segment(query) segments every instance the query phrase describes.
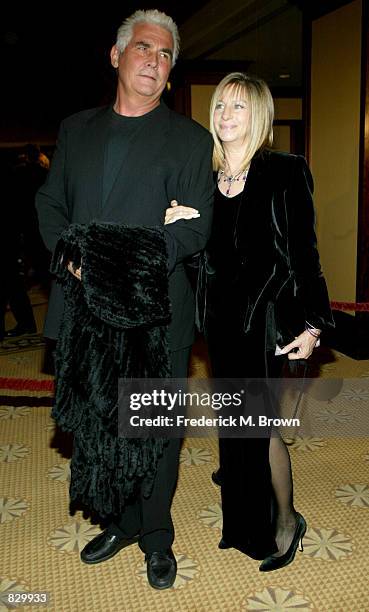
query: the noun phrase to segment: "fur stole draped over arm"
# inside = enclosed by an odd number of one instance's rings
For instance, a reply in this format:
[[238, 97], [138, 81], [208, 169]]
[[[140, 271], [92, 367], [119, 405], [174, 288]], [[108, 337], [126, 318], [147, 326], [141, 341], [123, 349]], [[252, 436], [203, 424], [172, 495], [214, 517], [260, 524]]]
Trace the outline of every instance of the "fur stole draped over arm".
[[[104, 223], [93, 223], [87, 226], [72, 225], [62, 235], [55, 249], [51, 269], [63, 285], [65, 300], [64, 314], [57, 346], [56, 365], [56, 397], [52, 414], [61, 429], [74, 432], [74, 447], [71, 465], [71, 500], [79, 499], [102, 516], [121, 513], [126, 501], [136, 494], [138, 486], [144, 486], [144, 494], [149, 496], [156, 473], [157, 463], [167, 441], [151, 437], [131, 439], [118, 437], [118, 378], [163, 378], [172, 376], [168, 343], [168, 325], [170, 321], [166, 243], [162, 229], [151, 227], [133, 227]], [[82, 283], [67, 270], [67, 262], [71, 260], [76, 268], [82, 265]]]

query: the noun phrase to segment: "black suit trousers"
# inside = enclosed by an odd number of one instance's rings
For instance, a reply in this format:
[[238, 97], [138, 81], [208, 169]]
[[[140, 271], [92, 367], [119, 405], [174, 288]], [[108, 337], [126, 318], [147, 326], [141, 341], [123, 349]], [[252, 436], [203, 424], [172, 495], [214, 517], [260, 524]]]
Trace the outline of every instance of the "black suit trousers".
[[5, 327], [4, 320], [6, 308], [8, 303], [18, 325], [25, 328], [32, 329], [36, 326], [32, 308], [27, 292], [24, 278], [20, 273], [17, 257], [15, 253], [8, 253], [1, 264], [0, 273], [0, 341], [4, 336]]
[[[171, 439], [168, 444], [160, 460], [152, 492], [149, 498], [140, 495], [132, 504], [128, 505], [122, 515], [116, 518], [111, 527], [119, 537], [131, 537], [140, 532], [139, 544], [144, 553], [148, 553], [168, 549], [174, 541], [174, 528], [171, 516], [171, 505], [176, 486], [178, 474], [179, 455], [182, 441], [181, 439]], [[188, 373], [188, 365], [191, 349], [188, 347], [171, 353], [172, 363], [172, 378], [186, 378]]]

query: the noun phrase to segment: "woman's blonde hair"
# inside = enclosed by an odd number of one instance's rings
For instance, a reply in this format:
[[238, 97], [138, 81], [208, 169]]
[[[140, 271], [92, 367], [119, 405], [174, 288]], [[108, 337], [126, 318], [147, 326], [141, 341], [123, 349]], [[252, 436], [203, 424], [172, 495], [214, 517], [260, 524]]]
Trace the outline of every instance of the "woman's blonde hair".
[[217, 104], [226, 88], [232, 88], [237, 98], [244, 99], [249, 106], [250, 114], [250, 119], [245, 144], [244, 156], [239, 171], [243, 171], [247, 168], [256, 152], [261, 149], [272, 146], [273, 140], [273, 131], [274, 105], [271, 93], [266, 83], [260, 78], [239, 72], [233, 72], [224, 77], [216, 88], [212, 97], [210, 108], [210, 130], [214, 139], [213, 162], [213, 166], [215, 170], [224, 169], [226, 163], [225, 154], [222, 143], [216, 132], [214, 122], [214, 112]]

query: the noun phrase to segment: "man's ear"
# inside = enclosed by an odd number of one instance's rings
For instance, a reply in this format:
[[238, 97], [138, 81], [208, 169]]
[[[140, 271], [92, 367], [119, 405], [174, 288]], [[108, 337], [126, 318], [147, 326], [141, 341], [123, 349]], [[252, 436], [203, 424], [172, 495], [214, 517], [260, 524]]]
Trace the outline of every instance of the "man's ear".
[[111, 63], [114, 68], [118, 68], [119, 62], [119, 57], [120, 53], [116, 45], [114, 45], [111, 50], [110, 53]]

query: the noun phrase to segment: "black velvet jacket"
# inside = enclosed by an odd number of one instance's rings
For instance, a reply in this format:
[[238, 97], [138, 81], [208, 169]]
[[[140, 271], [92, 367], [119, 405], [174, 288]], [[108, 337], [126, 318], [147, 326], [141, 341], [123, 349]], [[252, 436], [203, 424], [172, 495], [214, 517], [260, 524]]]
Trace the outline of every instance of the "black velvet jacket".
[[[303, 156], [265, 150], [254, 155], [238, 211], [234, 232], [234, 243], [238, 254], [237, 263], [241, 289], [239, 298], [244, 312], [242, 331], [246, 334], [257, 327], [263, 326], [266, 331], [266, 348], [274, 351], [276, 344], [285, 345], [304, 330], [305, 321], [322, 330], [334, 326], [325, 280], [321, 271], [315, 231], [315, 216], [312, 196], [313, 180], [309, 169]], [[198, 321], [206, 320], [206, 291], [200, 291], [198, 297]], [[207, 274], [199, 277], [209, 283], [215, 276], [211, 272], [211, 256]]]

